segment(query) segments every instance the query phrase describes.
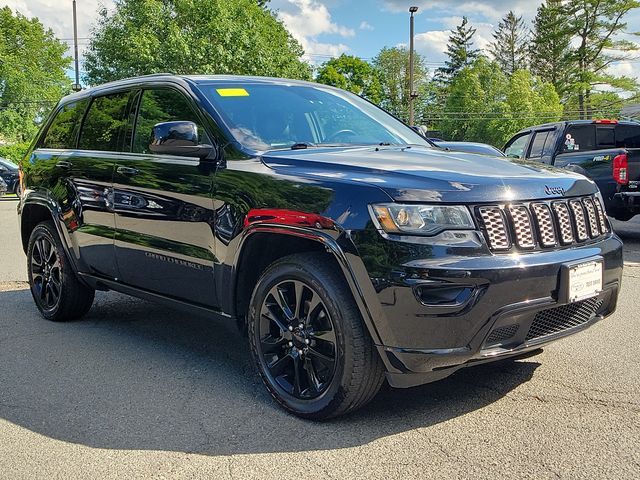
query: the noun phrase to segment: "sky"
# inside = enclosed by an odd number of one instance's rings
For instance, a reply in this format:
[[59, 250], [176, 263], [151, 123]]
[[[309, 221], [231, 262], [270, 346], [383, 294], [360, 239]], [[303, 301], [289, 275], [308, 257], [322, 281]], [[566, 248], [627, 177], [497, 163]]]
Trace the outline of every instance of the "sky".
[[[442, 65], [446, 57], [444, 53], [450, 30], [460, 23], [464, 14], [477, 31], [475, 38], [477, 47], [484, 48], [492, 41], [492, 33], [503, 15], [510, 9], [530, 23], [540, 2], [535, 0], [447, 0], [368, 0], [271, 0], [270, 6], [304, 47], [308, 61], [318, 64], [342, 53], [354, 55], [370, 61], [382, 47], [408, 44], [409, 38], [408, 8], [412, 5], [420, 7], [415, 19], [415, 40], [416, 50], [423, 55], [428, 67], [434, 69]], [[38, 17], [43, 24], [52, 29], [57, 36], [72, 45], [72, 0], [0, 0], [0, 5], [6, 5], [31, 17]], [[113, 6], [113, 0], [78, 0], [78, 32], [81, 51], [87, 43], [91, 27], [101, 6], [109, 8]], [[611, 73], [640, 78], [640, 59], [616, 63], [611, 68]], [[628, 14], [627, 21], [631, 30], [640, 30], [640, 8]]]

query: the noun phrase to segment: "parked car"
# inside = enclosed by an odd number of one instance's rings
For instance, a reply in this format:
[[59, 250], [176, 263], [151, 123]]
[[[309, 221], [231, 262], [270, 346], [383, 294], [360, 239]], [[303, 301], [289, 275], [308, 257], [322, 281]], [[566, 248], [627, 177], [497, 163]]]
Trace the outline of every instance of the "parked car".
[[504, 157], [505, 155], [502, 151], [488, 144], [475, 142], [463, 142], [457, 141], [455, 142], [439, 141], [432, 142], [437, 146], [451, 151], [455, 151], [472, 153], [495, 156]]
[[508, 156], [547, 164], [581, 173], [596, 182], [604, 198], [606, 212], [619, 220], [628, 220], [640, 212], [640, 123], [609, 120], [601, 120], [589, 121], [582, 120], [553, 123], [531, 127], [516, 134], [506, 145], [504, 151]]
[[610, 229], [596, 185], [581, 175], [489, 156], [480, 163], [475, 155], [439, 150], [398, 120], [352, 93], [314, 83], [253, 77], [156, 75], [119, 81], [79, 92], [62, 99], [36, 138], [23, 171], [25, 188], [19, 207], [23, 246], [28, 258], [28, 277], [35, 304], [45, 319], [63, 321], [83, 317], [92, 305], [95, 290], [113, 290], [228, 321], [235, 320], [248, 336], [252, 358], [269, 393], [287, 410], [305, 418], [322, 419], [350, 412], [370, 402], [385, 380], [395, 387], [408, 387], [441, 379], [466, 366], [529, 354], [552, 341], [583, 330], [614, 312], [622, 274], [622, 242]]
[[0, 178], [0, 197], [5, 195], [7, 193], [8, 189], [7, 185], [1, 177]]
[[0, 176], [4, 181], [7, 187], [7, 191], [18, 194], [20, 186], [19, 179], [19, 171], [18, 166], [9, 160], [0, 157]]

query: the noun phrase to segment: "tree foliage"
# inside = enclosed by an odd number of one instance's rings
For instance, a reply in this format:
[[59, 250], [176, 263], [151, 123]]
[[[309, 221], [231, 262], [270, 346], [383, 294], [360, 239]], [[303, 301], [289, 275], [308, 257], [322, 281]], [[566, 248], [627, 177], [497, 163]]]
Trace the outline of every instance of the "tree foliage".
[[173, 72], [179, 74], [238, 74], [310, 79], [310, 67], [300, 59], [304, 52], [301, 47], [272, 12], [254, 0], [235, 0], [231, 2], [223, 0], [116, 0], [113, 14], [103, 8], [85, 57], [86, 81], [95, 84], [126, 77], [159, 72]]
[[479, 50], [474, 48], [473, 38], [477, 30], [468, 24], [468, 18], [464, 16], [461, 24], [457, 26], [455, 30], [451, 30], [448, 42], [446, 54], [448, 58], [445, 62], [445, 67], [440, 68], [439, 71], [444, 77], [449, 78], [453, 77], [463, 68], [472, 64], [479, 54]]
[[330, 85], [350, 91], [367, 99], [375, 103], [380, 103], [382, 98], [381, 85], [377, 72], [371, 64], [357, 57], [343, 54], [340, 57], [332, 59], [322, 65], [315, 80], [322, 84]]
[[70, 58], [65, 56], [66, 45], [55, 38], [51, 30], [47, 30], [36, 18], [30, 19], [19, 13], [14, 14], [9, 7], [0, 8], [0, 140], [7, 142], [26, 142], [37, 132], [37, 123], [64, 93], [68, 92], [71, 83], [64, 71], [70, 66]]
[[481, 141], [502, 147], [513, 133], [532, 124], [559, 120], [562, 113], [562, 106], [553, 86], [534, 77], [527, 70], [519, 70], [509, 77], [503, 71], [499, 64], [480, 56], [471, 66], [463, 68], [451, 82], [445, 108], [447, 113], [438, 125], [444, 136], [452, 140]]
[[568, 17], [561, 0], [546, 0], [546, 2], [539, 6], [533, 24], [533, 35], [530, 50], [531, 71], [535, 75], [552, 84], [562, 98], [569, 89], [569, 77], [570, 65], [569, 60], [571, 40], [572, 36]]
[[528, 64], [528, 47], [529, 33], [522, 16], [517, 17], [513, 11], [509, 11], [506, 15], [500, 22], [497, 29], [493, 34], [494, 41], [490, 44], [489, 49], [495, 60], [507, 74], [513, 74], [515, 71], [527, 68]]
[[[391, 48], [385, 47], [378, 54], [372, 62], [378, 77], [381, 88], [381, 97], [380, 106], [394, 115], [406, 121], [408, 120], [408, 110], [410, 91], [409, 64], [409, 50], [404, 47], [395, 47]], [[422, 101], [427, 97], [430, 86], [427, 75], [428, 71], [420, 54], [414, 53], [414, 90]], [[424, 105], [419, 100], [416, 104], [416, 118], [420, 119], [423, 115]]]
[[621, 39], [618, 35], [626, 31], [627, 25], [623, 18], [633, 9], [640, 7], [640, 0], [569, 0], [566, 6], [571, 16], [569, 31], [578, 40], [578, 45], [569, 56], [573, 63], [571, 88], [577, 96], [581, 118], [592, 118], [591, 92], [594, 88], [606, 86], [628, 92], [637, 91], [639, 85], [637, 80], [629, 77], [612, 75], [606, 69], [615, 62], [631, 58], [630, 54], [640, 49], [637, 44], [625, 39]]

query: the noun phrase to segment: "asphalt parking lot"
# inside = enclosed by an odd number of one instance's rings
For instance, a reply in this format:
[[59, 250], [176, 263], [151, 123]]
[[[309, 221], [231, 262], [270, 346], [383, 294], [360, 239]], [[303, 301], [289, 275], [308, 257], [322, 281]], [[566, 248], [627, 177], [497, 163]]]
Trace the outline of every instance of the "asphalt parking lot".
[[617, 478], [640, 478], [640, 316], [637, 309], [640, 290], [640, 221], [614, 224], [626, 243], [626, 269], [617, 314], [587, 331], [551, 345], [538, 357], [463, 370], [446, 380], [408, 390], [384, 389], [373, 403], [351, 416], [321, 424], [300, 420], [282, 412], [269, 397], [250, 364], [247, 344], [232, 325], [186, 315], [114, 293], [100, 293], [86, 320], [58, 325], [40, 319], [26, 285], [25, 261], [18, 234], [14, 199], [0, 199], [0, 478], [340, 478]]

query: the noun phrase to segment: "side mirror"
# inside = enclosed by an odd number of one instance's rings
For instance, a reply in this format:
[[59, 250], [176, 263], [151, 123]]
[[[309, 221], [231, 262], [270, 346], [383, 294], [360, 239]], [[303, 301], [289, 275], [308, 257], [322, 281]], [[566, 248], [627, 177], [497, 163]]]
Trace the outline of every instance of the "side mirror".
[[189, 121], [171, 121], [156, 124], [152, 130], [152, 136], [149, 147], [150, 151], [155, 154], [176, 155], [181, 156], [194, 157], [202, 159], [207, 157], [213, 150], [213, 146], [208, 144], [200, 144], [197, 124]]

